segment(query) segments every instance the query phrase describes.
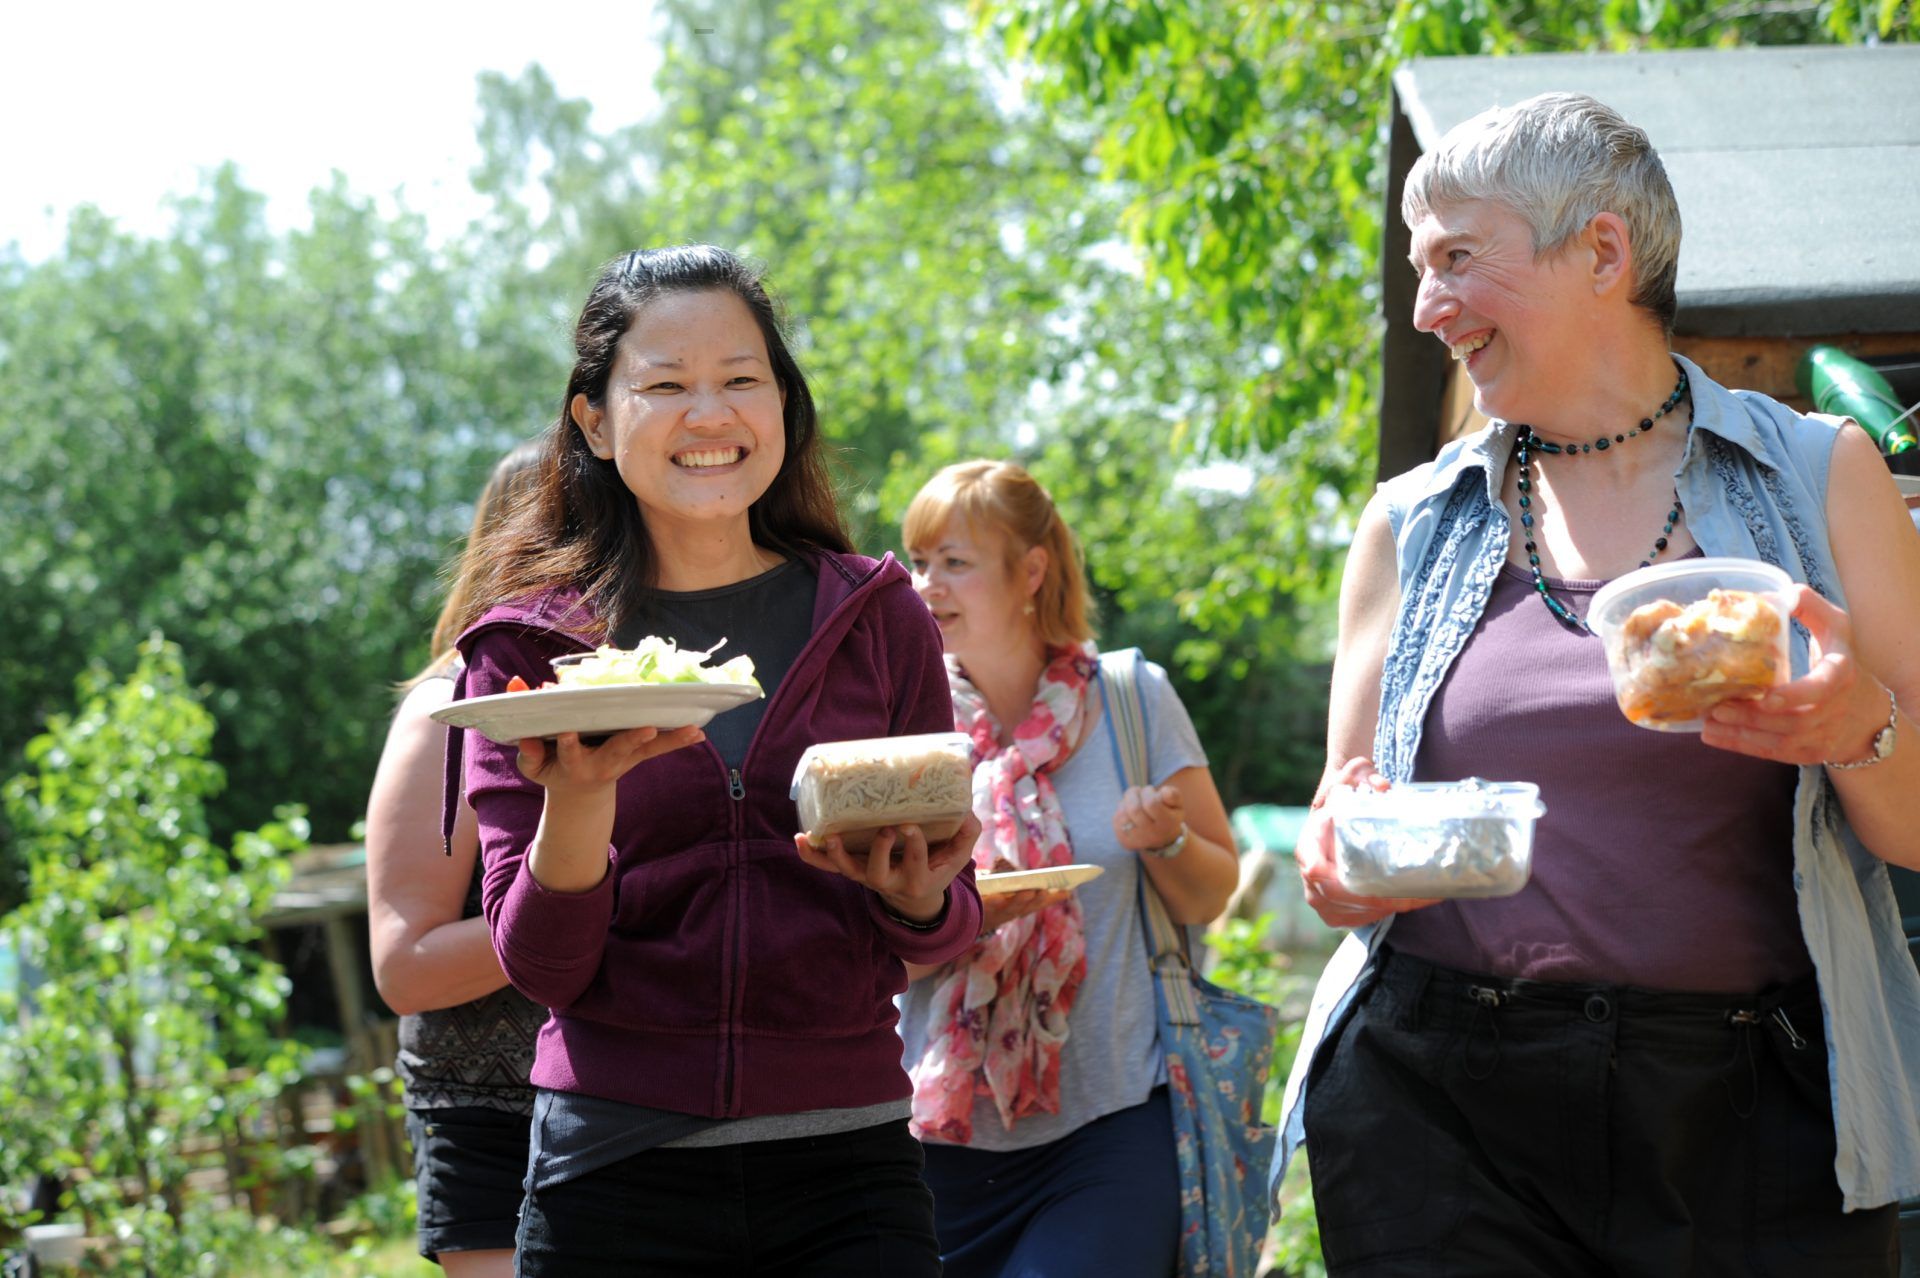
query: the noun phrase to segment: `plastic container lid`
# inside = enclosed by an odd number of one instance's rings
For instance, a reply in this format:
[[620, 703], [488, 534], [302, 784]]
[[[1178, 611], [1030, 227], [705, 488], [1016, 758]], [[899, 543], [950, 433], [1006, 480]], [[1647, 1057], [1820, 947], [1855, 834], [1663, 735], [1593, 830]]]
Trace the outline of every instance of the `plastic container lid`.
[[1545, 813], [1537, 785], [1525, 782], [1492, 782], [1471, 778], [1457, 782], [1414, 782], [1394, 784], [1386, 791], [1338, 787], [1328, 797], [1328, 810], [1336, 817], [1390, 818], [1410, 824], [1478, 817], [1534, 820]]
[[1654, 565], [1627, 573], [1601, 587], [1592, 597], [1587, 620], [1597, 633], [1617, 628], [1633, 608], [1662, 597], [1685, 603], [1703, 598], [1713, 589], [1735, 589], [1774, 594], [1783, 610], [1791, 610], [1786, 596], [1793, 584], [1792, 578], [1777, 566], [1758, 560], [1735, 557], [1701, 557]]
[[878, 764], [922, 754], [930, 750], [950, 751], [971, 763], [971, 740], [966, 734], [955, 731], [821, 743], [807, 747], [798, 760], [790, 791], [790, 798], [799, 800], [803, 780], [816, 760], [822, 763], [857, 761], [870, 761]]

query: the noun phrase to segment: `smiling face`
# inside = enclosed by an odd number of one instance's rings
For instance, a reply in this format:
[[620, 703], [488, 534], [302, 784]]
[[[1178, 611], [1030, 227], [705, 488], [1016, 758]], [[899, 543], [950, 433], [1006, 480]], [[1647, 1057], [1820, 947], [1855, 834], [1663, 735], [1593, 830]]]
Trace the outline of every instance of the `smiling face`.
[[1008, 564], [1006, 535], [957, 522], [941, 530], [928, 544], [906, 547], [916, 589], [932, 613], [941, 632], [945, 649], [965, 664], [974, 656], [1037, 642], [1037, 624], [1027, 609], [1045, 576], [1046, 551], [1034, 546]]
[[673, 525], [735, 523], [745, 532], [748, 508], [768, 490], [785, 460], [784, 392], [774, 377], [764, 337], [748, 306], [729, 290], [667, 293], [640, 310], [619, 342], [600, 405], [576, 395], [572, 405], [574, 419], [595, 456], [612, 461], [656, 538]]
[[1562, 393], [1568, 371], [1581, 368], [1592, 326], [1594, 292], [1581, 273], [1582, 237], [1536, 258], [1530, 228], [1520, 216], [1495, 201], [1470, 201], [1436, 206], [1412, 228], [1412, 263], [1421, 276], [1414, 311], [1415, 328], [1435, 334], [1464, 365], [1475, 388], [1475, 406], [1486, 416], [1531, 423], [1551, 414]]

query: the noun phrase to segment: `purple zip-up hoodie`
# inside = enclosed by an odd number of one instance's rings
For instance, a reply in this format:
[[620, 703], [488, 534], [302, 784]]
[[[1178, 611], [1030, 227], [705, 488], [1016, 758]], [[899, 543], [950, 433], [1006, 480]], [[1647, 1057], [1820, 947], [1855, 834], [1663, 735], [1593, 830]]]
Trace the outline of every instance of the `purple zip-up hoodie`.
[[[954, 881], [936, 928], [916, 930], [891, 917], [875, 892], [801, 862], [792, 841], [799, 824], [789, 788], [801, 751], [818, 742], [951, 730], [953, 719], [938, 631], [898, 561], [825, 553], [810, 556], [818, 577], [812, 636], [777, 688], [739, 768], [731, 771], [710, 742], [639, 763], [619, 781], [608, 876], [589, 892], [557, 894], [538, 885], [524, 865], [543, 808], [544, 792], [515, 767], [517, 749], [469, 732], [450, 741], [450, 769], [465, 755], [466, 793], [480, 816], [484, 910], [503, 969], [514, 987], [553, 1010], [540, 1033], [531, 1081], [541, 1087], [691, 1114], [725, 1118], [871, 1105], [910, 1096], [892, 998], [907, 984], [902, 961], [937, 965], [965, 951], [980, 930], [981, 908], [970, 864]], [[457, 697], [499, 693], [514, 674], [535, 685], [551, 676], [550, 658], [594, 646], [577, 596], [558, 595], [488, 611], [457, 642], [467, 664]]]

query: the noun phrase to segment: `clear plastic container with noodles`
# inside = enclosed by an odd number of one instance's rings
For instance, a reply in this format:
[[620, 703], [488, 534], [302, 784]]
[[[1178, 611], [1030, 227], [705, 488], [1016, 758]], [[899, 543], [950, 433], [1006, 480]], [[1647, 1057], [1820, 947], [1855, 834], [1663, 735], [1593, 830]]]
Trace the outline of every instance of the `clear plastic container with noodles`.
[[1774, 566], [1755, 560], [1707, 557], [1657, 565], [1629, 573], [1602, 587], [1593, 597], [1587, 623], [1603, 641], [1618, 704], [1630, 722], [1656, 731], [1699, 732], [1707, 711], [1723, 700], [1755, 696], [1791, 678], [1790, 650], [1791, 578]]
[[1497, 783], [1473, 778], [1458, 782], [1397, 784], [1385, 791], [1337, 788], [1327, 801], [1335, 838], [1335, 868], [1343, 885], [1351, 892], [1370, 896], [1469, 899], [1507, 896], [1519, 892], [1529, 880], [1534, 822], [1546, 811], [1532, 783]]
[[972, 765], [970, 741], [964, 733], [951, 732], [817, 744], [805, 750], [798, 763], [791, 791], [803, 830], [815, 845], [836, 833], [853, 854], [865, 853], [881, 827], [910, 823], [920, 826], [930, 846], [953, 837], [972, 808]]

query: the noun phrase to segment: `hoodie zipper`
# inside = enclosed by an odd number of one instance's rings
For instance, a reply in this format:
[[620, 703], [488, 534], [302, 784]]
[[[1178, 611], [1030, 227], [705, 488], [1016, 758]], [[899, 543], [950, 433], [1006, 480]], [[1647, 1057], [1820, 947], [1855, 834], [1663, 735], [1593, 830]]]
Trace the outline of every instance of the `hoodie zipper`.
[[[862, 605], [871, 585], [885, 568], [883, 562], [853, 583], [846, 598], [842, 600], [814, 631], [795, 658], [767, 706], [743, 757], [741, 768], [745, 769], [754, 757], [762, 737], [762, 728], [770, 721], [777, 721], [774, 712], [787, 699], [791, 699], [790, 687], [797, 682], [793, 676], [803, 672], [821, 645], [822, 636], [835, 628], [834, 623], [853, 606]], [[838, 565], [823, 559], [819, 561], [818, 572], [841, 571]], [[736, 799], [743, 794], [733, 794]]]
[[[738, 767], [729, 767], [710, 740], [705, 746], [726, 773], [729, 798], [733, 801], [729, 824], [732, 834], [728, 867], [735, 886], [733, 906], [736, 922], [730, 962], [732, 968], [724, 985], [729, 1003], [724, 1022], [727, 1027], [721, 1076], [722, 1114], [731, 1117], [738, 1111], [736, 1070], [739, 1040], [744, 1032], [743, 1014], [746, 969], [745, 882], [739, 870], [743, 862], [746, 818], [744, 772], [755, 755], [769, 721], [777, 722], [775, 711], [794, 695], [791, 690], [821, 647], [822, 638], [848, 610], [863, 605], [870, 586], [885, 569], [885, 560], [858, 580], [809, 637], [766, 706]], [[842, 572], [839, 565], [824, 556], [817, 561], [817, 572]]]
[[[744, 1025], [740, 1010], [744, 1002], [744, 925], [732, 928], [733, 939], [730, 967], [724, 987], [729, 1004], [725, 1012], [725, 1023], [729, 1026], [724, 1046], [720, 1085], [722, 1114], [732, 1115], [737, 1107], [736, 1086], [737, 1038]], [[742, 871], [745, 829], [745, 789], [740, 767], [726, 768], [730, 803], [729, 822], [728, 875], [733, 888], [733, 914], [743, 925], [746, 916], [744, 875]], [[717, 759], [719, 752], [709, 743]]]

